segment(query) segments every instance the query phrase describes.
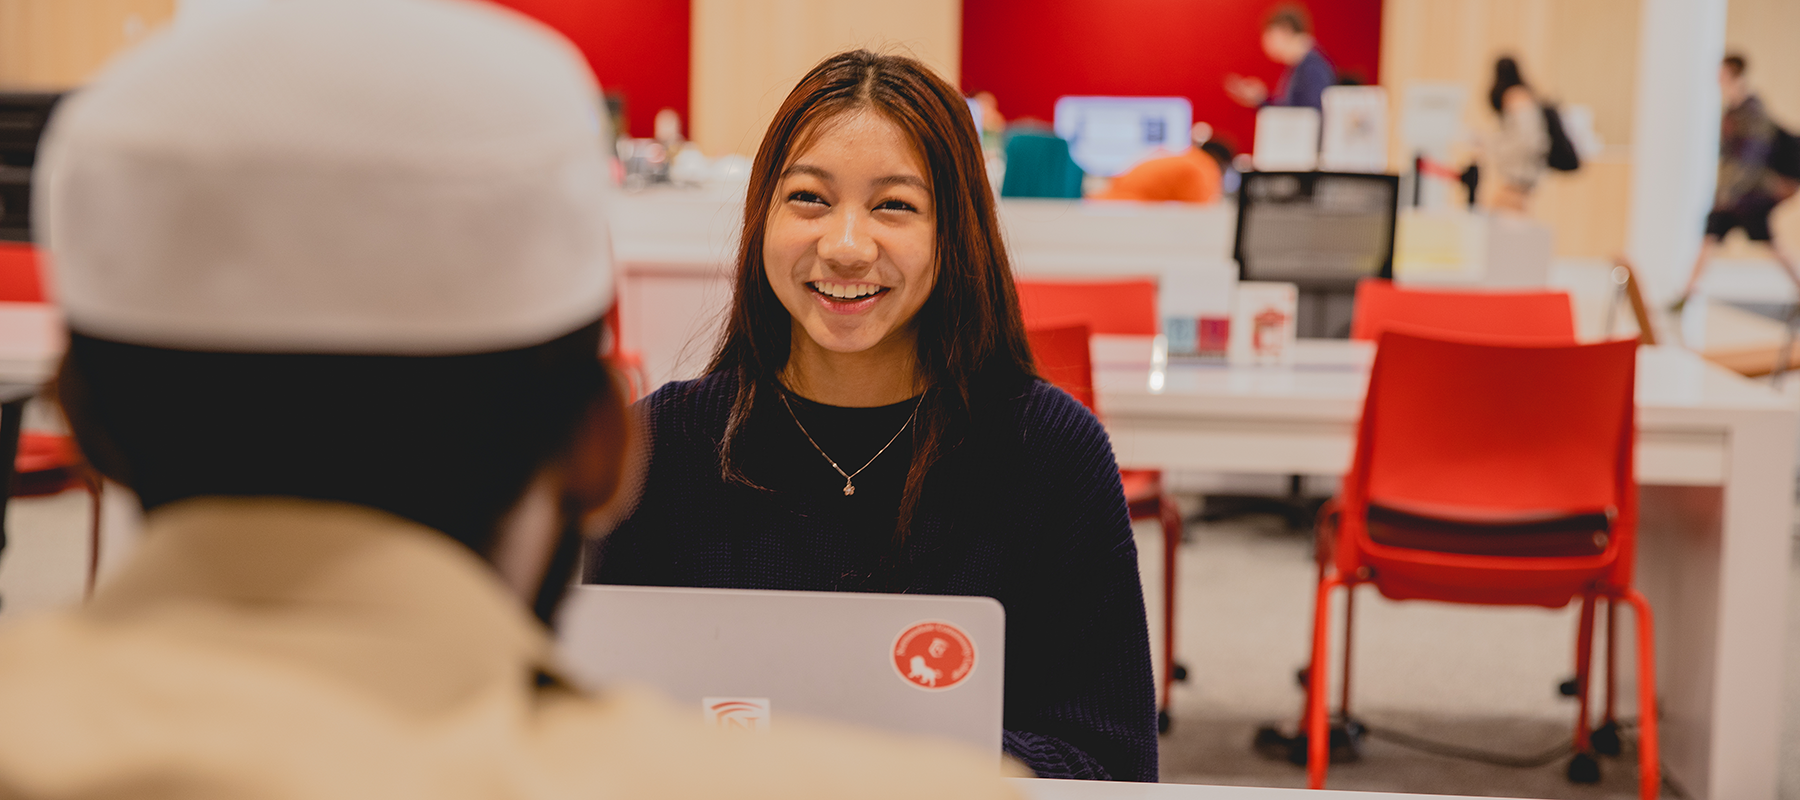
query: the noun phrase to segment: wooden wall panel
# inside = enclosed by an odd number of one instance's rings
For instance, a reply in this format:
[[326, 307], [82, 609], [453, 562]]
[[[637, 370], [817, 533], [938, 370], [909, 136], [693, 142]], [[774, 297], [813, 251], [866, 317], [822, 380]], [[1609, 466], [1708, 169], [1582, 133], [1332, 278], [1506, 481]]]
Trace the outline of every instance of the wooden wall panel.
[[[1396, 165], [1409, 161], [1398, 140], [1403, 93], [1410, 82], [1456, 82], [1469, 88], [1464, 113], [1464, 128], [1476, 136], [1494, 129], [1498, 123], [1487, 99], [1495, 59], [1506, 54], [1519, 59], [1526, 79], [1547, 99], [1592, 107], [1597, 131], [1606, 144], [1606, 152], [1575, 174], [1548, 176], [1534, 196], [1532, 214], [1554, 229], [1559, 256], [1607, 256], [1624, 247], [1630, 188], [1629, 148], [1635, 98], [1639, 0], [1387, 0], [1384, 8], [1381, 83], [1390, 90], [1394, 141], [1391, 151]], [[1473, 148], [1465, 146], [1455, 156], [1458, 167], [1472, 156]]]
[[855, 46], [916, 56], [955, 83], [960, 67], [961, 0], [914, 0], [900, 3], [871, 0], [692, 0], [691, 138], [709, 155], [732, 153], [752, 155], [777, 107], [803, 75], [822, 58]]
[[0, 0], [0, 87], [62, 89], [79, 85], [116, 53], [173, 17], [177, 0]]

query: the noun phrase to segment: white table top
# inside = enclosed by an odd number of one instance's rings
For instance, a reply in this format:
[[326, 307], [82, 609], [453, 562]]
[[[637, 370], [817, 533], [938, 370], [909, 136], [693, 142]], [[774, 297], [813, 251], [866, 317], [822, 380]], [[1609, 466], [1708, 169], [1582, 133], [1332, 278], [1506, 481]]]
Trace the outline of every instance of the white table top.
[[[1340, 340], [1300, 340], [1292, 366], [1231, 366], [1218, 362], [1158, 358], [1151, 337], [1095, 336], [1093, 351], [1098, 403], [1105, 415], [1194, 416], [1353, 422], [1358, 418], [1375, 349], [1371, 343]], [[1639, 349], [1638, 396], [1640, 428], [1718, 428], [1733, 413], [1795, 413], [1790, 401], [1763, 384], [1748, 380], [1685, 349], [1663, 346]]]
[[[1121, 464], [1127, 467], [1231, 472], [1336, 475], [1348, 469], [1374, 349], [1369, 343], [1338, 340], [1301, 340], [1296, 348], [1296, 363], [1288, 366], [1232, 366], [1219, 362], [1158, 358], [1151, 337], [1096, 336], [1093, 349], [1098, 408]], [[1763, 384], [1744, 378], [1681, 348], [1648, 347], [1639, 349], [1637, 474], [1641, 483], [1661, 485], [1719, 486], [1729, 478], [1728, 455], [1735, 430], [1797, 413], [1791, 401]]]
[[0, 382], [41, 384], [51, 378], [66, 347], [67, 340], [60, 310], [48, 304], [0, 302]]
[[1030, 800], [1378, 800], [1382, 798], [1434, 798], [1443, 796], [1406, 794], [1354, 792], [1327, 790], [1313, 791], [1304, 789], [1205, 785], [1137, 783], [1013, 778], [1014, 785]]

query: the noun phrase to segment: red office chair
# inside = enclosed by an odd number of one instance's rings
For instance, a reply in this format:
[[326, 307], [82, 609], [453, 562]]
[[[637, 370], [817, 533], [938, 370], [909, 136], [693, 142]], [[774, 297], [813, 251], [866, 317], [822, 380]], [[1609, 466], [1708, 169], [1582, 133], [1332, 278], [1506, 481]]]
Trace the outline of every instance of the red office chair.
[[[1090, 334], [1151, 335], [1157, 334], [1157, 283], [1149, 278], [1108, 281], [1015, 281], [1034, 355], [1043, 377], [1079, 400], [1091, 410], [1096, 410], [1089, 342]], [[1158, 730], [1166, 732], [1169, 727], [1170, 688], [1174, 680], [1185, 680], [1186, 668], [1175, 661], [1176, 558], [1184, 527], [1179, 508], [1163, 489], [1160, 471], [1121, 469], [1121, 478], [1132, 519], [1159, 519], [1163, 527], [1163, 596], [1165, 648], [1159, 698]]]
[[1157, 315], [1157, 282], [1151, 278], [1102, 281], [1077, 280], [1065, 281], [1041, 280], [1016, 280], [1016, 285], [1024, 318], [1028, 328], [1040, 328], [1083, 323], [1095, 334], [1154, 336], [1160, 332]]
[[0, 302], [46, 302], [46, 296], [37, 252], [31, 245], [13, 242], [0, 242]]
[[1391, 280], [1365, 279], [1357, 284], [1351, 334], [1352, 339], [1375, 341], [1384, 330], [1395, 329], [1424, 334], [1445, 333], [1552, 339], [1572, 343], [1576, 337], [1570, 295], [1561, 291], [1496, 292], [1488, 291], [1431, 291], [1397, 287]]
[[[1582, 603], [1577, 646], [1576, 685], [1579, 708], [1570, 778], [1586, 781], [1599, 779], [1589, 724], [1588, 690], [1596, 598], [1630, 603], [1636, 611], [1640, 700], [1640, 791], [1645, 800], [1656, 798], [1659, 782], [1651, 608], [1633, 585], [1637, 503], [1633, 461], [1635, 341], [1619, 341], [1593, 345], [1453, 342], [1390, 331], [1381, 336], [1359, 427], [1355, 456], [1334, 510], [1321, 516], [1318, 587], [1305, 713], [1310, 787], [1322, 788], [1329, 759], [1327, 692], [1331, 590], [1369, 583], [1391, 599], [1426, 599], [1469, 604], [1563, 607], [1578, 597]], [[1350, 625], [1347, 602], [1342, 717], [1348, 720]], [[1607, 723], [1612, 721], [1612, 663], [1608, 657]]]

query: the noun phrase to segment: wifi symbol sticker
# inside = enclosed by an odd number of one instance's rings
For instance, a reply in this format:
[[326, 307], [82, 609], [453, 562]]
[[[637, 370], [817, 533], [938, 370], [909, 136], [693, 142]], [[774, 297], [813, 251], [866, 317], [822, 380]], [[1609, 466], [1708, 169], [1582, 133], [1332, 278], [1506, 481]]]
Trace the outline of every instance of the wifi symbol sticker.
[[706, 724], [720, 729], [764, 733], [770, 729], [771, 702], [769, 698], [739, 697], [705, 697], [702, 702]]

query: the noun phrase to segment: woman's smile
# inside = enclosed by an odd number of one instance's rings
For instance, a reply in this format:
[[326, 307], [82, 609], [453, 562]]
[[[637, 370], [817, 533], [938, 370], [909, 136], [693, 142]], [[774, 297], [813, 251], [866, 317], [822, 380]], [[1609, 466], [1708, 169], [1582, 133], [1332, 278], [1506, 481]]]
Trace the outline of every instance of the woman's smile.
[[872, 283], [831, 281], [812, 281], [805, 284], [810, 289], [826, 311], [839, 314], [858, 314], [867, 312], [891, 292], [890, 287]]

